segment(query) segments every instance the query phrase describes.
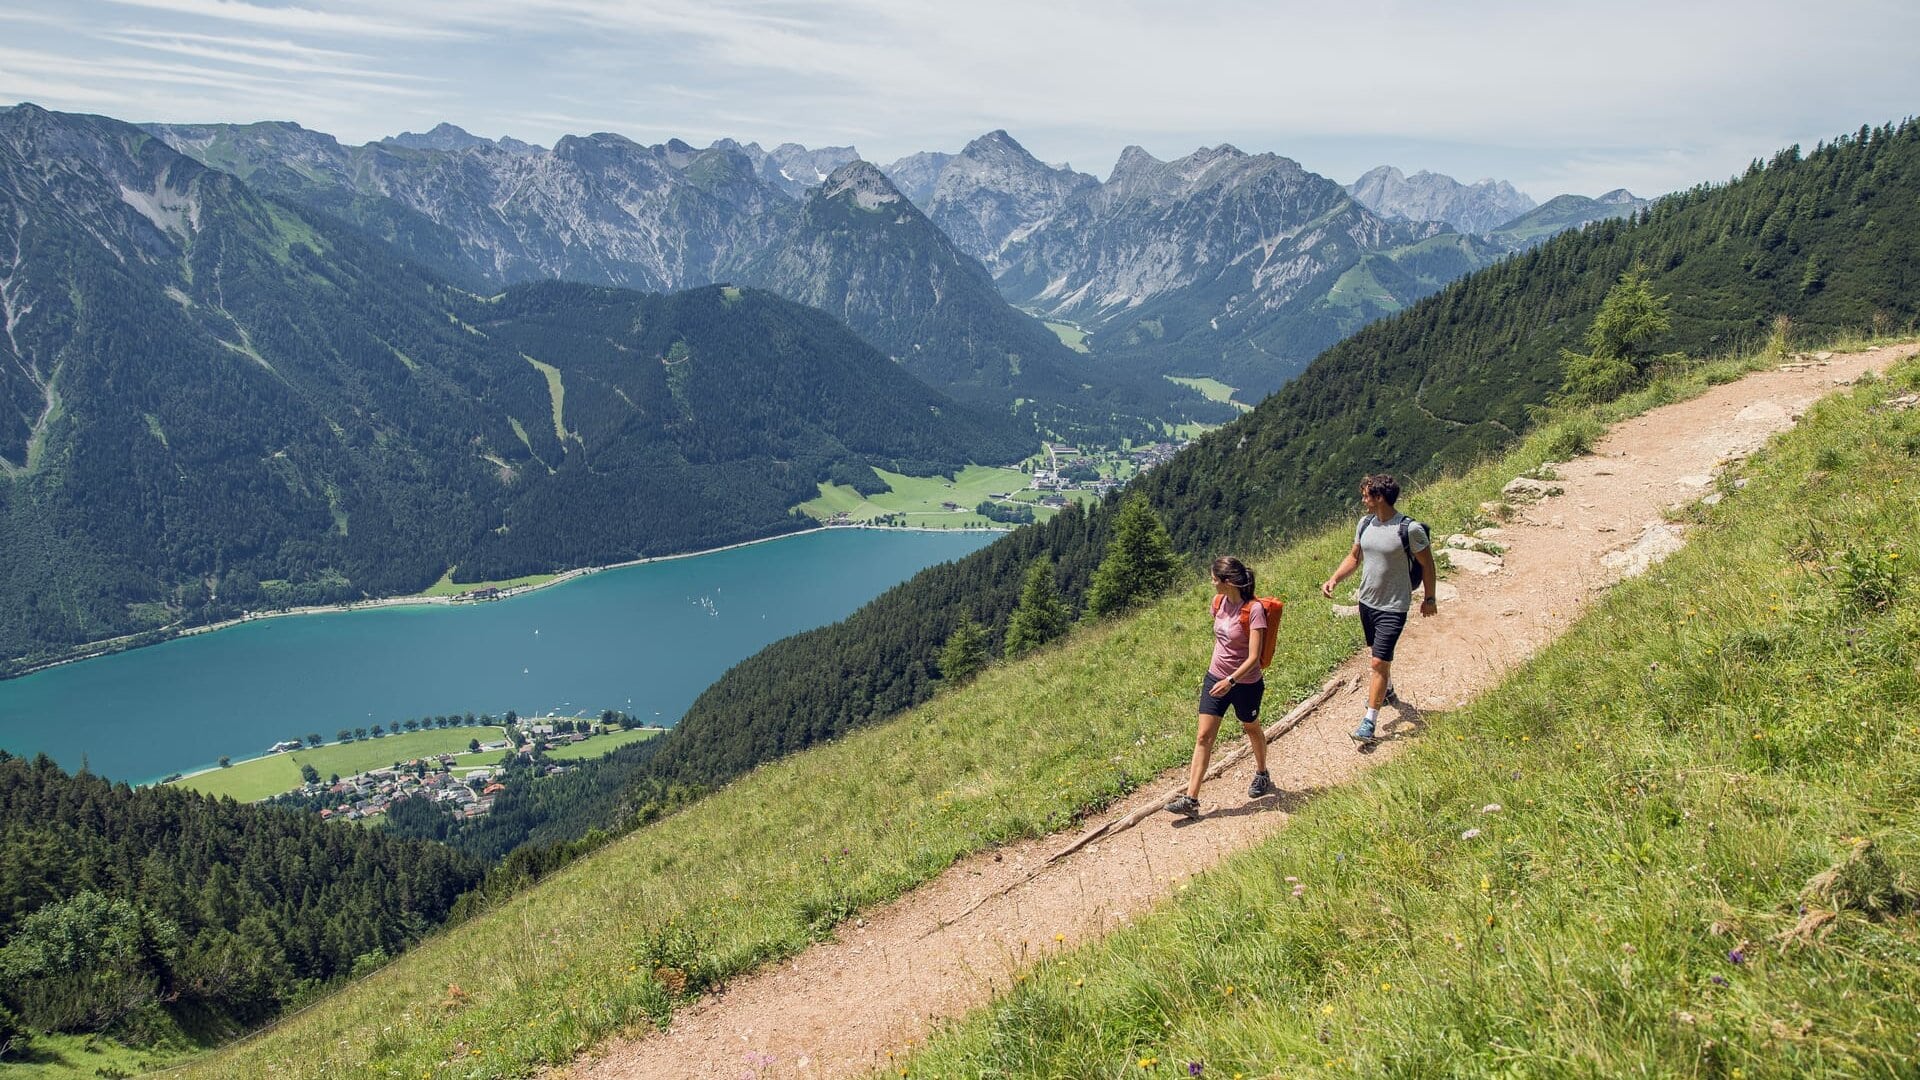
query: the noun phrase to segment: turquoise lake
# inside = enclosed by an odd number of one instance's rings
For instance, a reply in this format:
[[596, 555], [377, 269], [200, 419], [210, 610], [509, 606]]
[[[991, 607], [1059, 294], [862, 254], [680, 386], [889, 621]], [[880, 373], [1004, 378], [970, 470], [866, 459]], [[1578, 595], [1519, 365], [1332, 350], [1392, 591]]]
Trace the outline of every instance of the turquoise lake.
[[21, 756], [43, 752], [71, 770], [85, 762], [96, 775], [137, 782], [262, 754], [275, 742], [317, 732], [331, 742], [338, 730], [453, 713], [598, 714], [605, 709], [626, 711], [646, 722], [675, 723], [698, 694], [733, 665], [777, 639], [841, 619], [887, 588], [927, 567], [971, 553], [1000, 535], [984, 531], [925, 532], [847, 529], [812, 532], [739, 548], [596, 573], [506, 600], [453, 606], [414, 606], [266, 619], [0, 682], [0, 747]]

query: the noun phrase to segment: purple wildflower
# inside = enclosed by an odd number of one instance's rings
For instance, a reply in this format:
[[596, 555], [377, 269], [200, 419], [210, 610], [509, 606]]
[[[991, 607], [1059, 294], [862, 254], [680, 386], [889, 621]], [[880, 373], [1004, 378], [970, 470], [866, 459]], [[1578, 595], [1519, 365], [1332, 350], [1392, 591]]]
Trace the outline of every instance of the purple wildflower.
[[1203, 1072], [1203, 1064], [1197, 1061], [1189, 1062], [1187, 1068], [1188, 1072], [1191, 1077], [1200, 1077]]
[[1737, 965], [1745, 963], [1746, 955], [1743, 947], [1737, 947], [1728, 952], [1728, 958], [1730, 962]]
[[1727, 980], [1721, 975], [1717, 974], [1710, 976], [1710, 981], [1717, 986], [1727, 986]]

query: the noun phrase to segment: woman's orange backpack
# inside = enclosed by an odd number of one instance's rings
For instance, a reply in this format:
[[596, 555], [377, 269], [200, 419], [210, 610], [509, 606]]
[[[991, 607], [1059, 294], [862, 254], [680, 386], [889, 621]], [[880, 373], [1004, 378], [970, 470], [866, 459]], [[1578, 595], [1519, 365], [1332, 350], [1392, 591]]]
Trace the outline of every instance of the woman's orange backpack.
[[[1250, 608], [1255, 602], [1265, 608], [1267, 617], [1267, 632], [1264, 636], [1257, 664], [1262, 671], [1270, 666], [1274, 654], [1278, 627], [1284, 611], [1284, 600], [1273, 597], [1258, 597], [1242, 605], [1240, 617], [1243, 627], [1250, 627]], [[1217, 617], [1223, 597], [1216, 595], [1213, 599], [1213, 613]]]

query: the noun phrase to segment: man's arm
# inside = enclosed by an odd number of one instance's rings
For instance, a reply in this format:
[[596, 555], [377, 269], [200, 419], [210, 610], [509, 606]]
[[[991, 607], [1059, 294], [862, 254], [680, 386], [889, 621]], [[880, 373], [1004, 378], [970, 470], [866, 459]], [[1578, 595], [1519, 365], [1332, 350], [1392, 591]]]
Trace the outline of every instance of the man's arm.
[[1437, 571], [1430, 547], [1417, 551], [1415, 556], [1419, 561], [1423, 570], [1423, 585], [1424, 593], [1420, 609], [1422, 616], [1429, 616], [1437, 613]]
[[1329, 579], [1323, 582], [1321, 590], [1326, 598], [1331, 599], [1336, 586], [1354, 572], [1360, 564], [1362, 557], [1361, 548], [1356, 541], [1347, 556]]

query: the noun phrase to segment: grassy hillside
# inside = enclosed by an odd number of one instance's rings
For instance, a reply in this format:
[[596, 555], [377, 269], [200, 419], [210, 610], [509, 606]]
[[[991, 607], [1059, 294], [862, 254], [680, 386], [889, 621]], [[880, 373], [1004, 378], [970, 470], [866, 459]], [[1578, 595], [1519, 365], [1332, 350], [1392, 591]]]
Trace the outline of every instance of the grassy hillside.
[[1041, 971], [1006, 998], [939, 1037], [909, 1068], [921, 1077], [1146, 1075], [1267, 1076], [1564, 1076], [1839, 1077], [1914, 1075], [1920, 1021], [1920, 581], [1920, 499], [1920, 409], [1887, 407], [1887, 398], [1920, 390], [1920, 365], [1909, 361], [1891, 379], [1810, 409], [1806, 423], [1750, 462], [1751, 485], [1694, 517], [1701, 525], [1689, 547], [1645, 577], [1625, 584], [1524, 670], [1464, 710], [1441, 718], [1406, 755], [1305, 809], [1284, 834], [1205, 875], [1152, 918]]
[[[1190, 746], [1190, 672], [1206, 650], [1205, 591], [1197, 583], [1131, 619], [1090, 627], [1022, 662], [1000, 665], [905, 716], [759, 768], [685, 811], [594, 852], [501, 907], [440, 935], [381, 972], [252, 1040], [191, 1066], [187, 1076], [512, 1076], [563, 1061], [631, 1022], [661, 1019], [709, 985], [804, 947], [855, 911], [892, 898], [970, 852], [1013, 838], [1058, 830], [1185, 758]], [[1459, 526], [1513, 474], [1570, 451], [1597, 427], [1596, 416], [1619, 416], [1729, 378], [1739, 370], [1730, 364], [1669, 381], [1631, 400], [1549, 426], [1507, 460], [1413, 494], [1408, 508], [1442, 531]], [[1316, 601], [1293, 606], [1269, 678], [1275, 703], [1300, 699], [1357, 646], [1356, 628]], [[1344, 521], [1256, 563], [1265, 590], [1305, 600], [1344, 551], [1350, 534]], [[1077, 702], [1073, 723], [1051, 724], [1045, 744], [1032, 741], [1034, 718], [1056, 716], [1060, 701]]]
[[[1920, 305], [1920, 122], [1863, 131], [1804, 155], [1791, 147], [1736, 181], [1672, 196], [1631, 221], [1600, 222], [1466, 278], [1395, 316], [1372, 324], [1323, 354], [1299, 379], [1134, 482], [1164, 518], [1177, 550], [1197, 560], [1220, 550], [1260, 550], [1302, 534], [1350, 502], [1354, 478], [1376, 470], [1423, 478], [1462, 469], [1512, 444], [1537, 422], [1533, 413], [1562, 382], [1561, 349], [1577, 346], [1609, 288], [1631, 267], [1645, 266], [1655, 294], [1671, 296], [1672, 330], [1657, 346], [1699, 357], [1724, 355], [1767, 336], [1777, 315], [1790, 316], [1797, 346], [1846, 330], [1911, 327]], [[1043, 555], [1053, 560], [1061, 594], [1077, 604], [1106, 543], [1109, 515], [1103, 506], [1021, 530], [957, 562], [929, 569], [837, 624], [780, 641], [741, 663], [701, 694], [651, 763], [656, 776], [716, 783], [760, 762], [896, 714], [931, 695], [940, 646], [965, 618], [975, 619], [999, 642], [1027, 566]]]

